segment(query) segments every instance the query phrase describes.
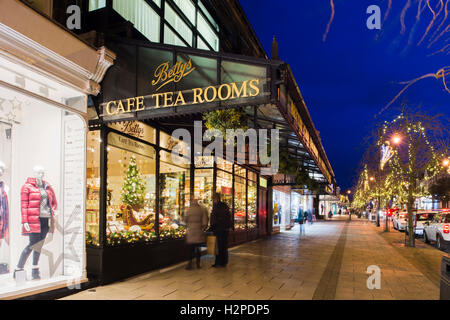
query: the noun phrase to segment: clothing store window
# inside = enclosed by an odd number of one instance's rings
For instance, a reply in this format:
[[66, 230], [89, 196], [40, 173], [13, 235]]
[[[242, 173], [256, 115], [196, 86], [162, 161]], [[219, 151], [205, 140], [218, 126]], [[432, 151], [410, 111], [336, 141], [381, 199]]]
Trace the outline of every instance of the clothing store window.
[[256, 228], [257, 226], [257, 182], [256, 184], [257, 175], [254, 173], [249, 171], [248, 174], [248, 203], [247, 207], [248, 217], [248, 227], [251, 228]]
[[234, 224], [235, 230], [241, 230], [246, 229], [246, 179], [243, 177], [235, 176], [234, 185]]
[[155, 213], [156, 191], [156, 151], [151, 145], [114, 133], [108, 133], [108, 139], [107, 156], [108, 160], [107, 173], [107, 219], [106, 232], [108, 245], [118, 245], [137, 242], [149, 242], [155, 240]]
[[87, 166], [87, 170], [86, 174], [87, 180], [86, 207], [86, 244], [88, 245], [99, 246], [99, 232], [100, 210], [100, 144], [101, 140], [100, 135], [100, 131], [89, 131], [87, 139], [87, 152], [86, 156]]
[[182, 223], [185, 211], [189, 207], [190, 197], [190, 167], [188, 159], [180, 157], [166, 151], [160, 151], [160, 170], [159, 177], [160, 199], [160, 213], [159, 222], [160, 236], [162, 239], [175, 236], [177, 238], [184, 235]]
[[[45, 102], [37, 97], [0, 86], [0, 169], [0, 298], [7, 297], [18, 290], [24, 293], [39, 286], [44, 287], [63, 284], [84, 277], [85, 233], [85, 183], [86, 175], [86, 123], [80, 115], [66, 111], [50, 102], [50, 97], [66, 103], [66, 99], [61, 92], [61, 85], [50, 79], [40, 81], [41, 94], [45, 94], [49, 98]], [[3, 68], [3, 62], [0, 58], [0, 78], [5, 77], [15, 78], [20, 77], [13, 70], [20, 70], [20, 76], [23, 80], [24, 90], [31, 91], [28, 87], [38, 75], [27, 69], [8, 63], [7, 68]], [[64, 93], [79, 98], [82, 94], [68, 87]]]
[[280, 218], [282, 206], [281, 201], [281, 192], [277, 190], [273, 190], [273, 226], [279, 226], [280, 224]]

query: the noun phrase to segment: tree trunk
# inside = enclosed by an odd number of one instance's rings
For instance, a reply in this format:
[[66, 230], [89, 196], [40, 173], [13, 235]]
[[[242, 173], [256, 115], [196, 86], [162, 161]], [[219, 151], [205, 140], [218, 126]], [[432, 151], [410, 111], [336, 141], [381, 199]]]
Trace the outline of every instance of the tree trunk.
[[415, 247], [414, 223], [414, 214], [413, 209], [414, 203], [414, 199], [412, 191], [412, 186], [410, 185], [408, 193], [407, 211], [408, 213], [408, 239], [407, 246], [411, 247]]

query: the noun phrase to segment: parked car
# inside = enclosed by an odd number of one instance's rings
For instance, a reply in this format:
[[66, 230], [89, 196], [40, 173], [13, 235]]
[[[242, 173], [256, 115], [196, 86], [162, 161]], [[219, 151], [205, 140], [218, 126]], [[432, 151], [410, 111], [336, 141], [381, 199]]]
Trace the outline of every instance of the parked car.
[[[419, 212], [414, 214], [414, 220], [412, 221], [415, 221], [414, 234], [418, 236], [423, 236], [424, 232], [424, 226], [426, 222], [428, 222], [432, 221], [434, 216], [435, 216], [436, 212], [428, 211], [426, 212]], [[406, 219], [406, 233], [409, 234], [408, 223], [408, 219]]]
[[393, 221], [393, 225], [394, 229], [401, 231], [405, 231], [406, 227], [407, 219], [406, 221], [407, 216], [407, 212], [397, 212], [394, 216]]
[[424, 240], [427, 244], [432, 241], [435, 242], [436, 247], [440, 250], [444, 250], [450, 247], [450, 213], [446, 212], [442, 212], [435, 215], [433, 220], [425, 223], [424, 232]]

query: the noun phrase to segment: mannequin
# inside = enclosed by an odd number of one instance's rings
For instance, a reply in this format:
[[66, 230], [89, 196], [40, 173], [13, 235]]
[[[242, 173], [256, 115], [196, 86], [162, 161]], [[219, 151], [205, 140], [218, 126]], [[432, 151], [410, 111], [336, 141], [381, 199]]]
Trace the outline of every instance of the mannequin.
[[45, 170], [41, 165], [33, 167], [34, 177], [28, 178], [21, 190], [22, 234], [29, 237], [29, 243], [24, 249], [21, 255], [15, 272], [22, 271], [30, 254], [33, 250], [32, 280], [40, 279], [40, 274], [38, 265], [41, 251], [48, 233], [52, 233], [54, 229], [54, 215], [57, 208], [57, 203], [56, 196], [52, 188], [47, 182], [43, 180], [45, 174]]
[[[6, 165], [2, 162], [0, 162], [0, 249], [2, 246], [3, 239], [9, 245], [9, 214], [8, 191], [8, 186], [2, 181], [2, 177], [6, 169]], [[7, 262], [8, 258], [5, 257], [6, 261], [0, 261], [0, 274], [4, 274], [9, 273], [9, 267]]]

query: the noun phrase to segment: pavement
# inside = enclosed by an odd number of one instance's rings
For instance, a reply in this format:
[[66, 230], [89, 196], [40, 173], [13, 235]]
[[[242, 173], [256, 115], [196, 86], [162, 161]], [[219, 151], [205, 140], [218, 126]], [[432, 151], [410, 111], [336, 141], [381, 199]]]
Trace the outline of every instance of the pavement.
[[[300, 237], [298, 225], [291, 230], [268, 238], [255, 241], [233, 248], [230, 252], [229, 263], [226, 268], [211, 268], [213, 257], [209, 256], [202, 257], [202, 269], [184, 270], [185, 264], [145, 274], [116, 283], [84, 291], [64, 298], [68, 300], [141, 300], [274, 300], [278, 299], [291, 300], [439, 300], [439, 292], [441, 260], [444, 253], [430, 246], [418, 242], [416, 248], [404, 247], [404, 234], [394, 230], [386, 233], [367, 220], [354, 218], [348, 222], [348, 215], [306, 226], [306, 234]], [[376, 278], [377, 274], [367, 273], [369, 267], [380, 272], [380, 277]], [[368, 278], [372, 275], [369, 284], [373, 289], [368, 288]], [[373, 287], [377, 282], [379, 278], [379, 288]]]

